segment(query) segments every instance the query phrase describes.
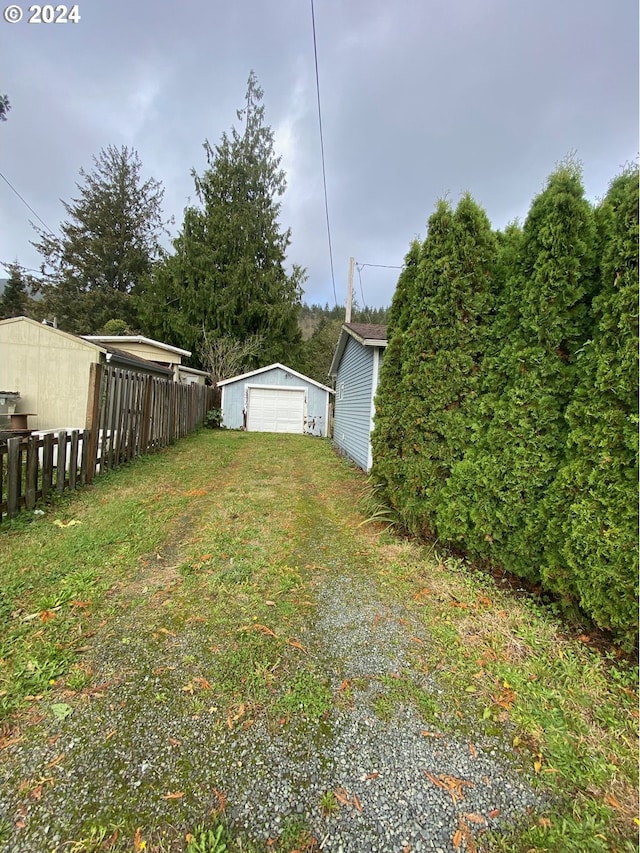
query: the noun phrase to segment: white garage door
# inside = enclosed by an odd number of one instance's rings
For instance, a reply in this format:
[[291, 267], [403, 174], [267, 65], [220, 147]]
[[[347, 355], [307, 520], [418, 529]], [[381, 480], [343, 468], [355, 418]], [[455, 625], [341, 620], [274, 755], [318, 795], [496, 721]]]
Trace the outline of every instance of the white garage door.
[[304, 403], [305, 394], [304, 389], [253, 387], [248, 389], [247, 430], [282, 433], [303, 433]]

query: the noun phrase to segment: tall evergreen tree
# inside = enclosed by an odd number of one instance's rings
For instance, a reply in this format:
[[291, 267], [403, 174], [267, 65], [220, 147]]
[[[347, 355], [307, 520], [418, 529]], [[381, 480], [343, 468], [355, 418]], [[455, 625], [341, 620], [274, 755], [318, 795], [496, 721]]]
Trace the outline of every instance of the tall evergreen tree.
[[43, 257], [43, 290], [46, 309], [50, 315], [56, 316], [59, 327], [67, 331], [84, 334], [98, 332], [110, 319], [121, 319], [133, 327], [137, 326], [136, 306], [133, 297], [142, 278], [150, 272], [153, 263], [161, 251], [159, 242], [164, 226], [161, 211], [163, 189], [155, 179], [142, 180], [140, 159], [133, 149], [109, 146], [94, 157], [94, 170], [79, 169], [82, 183], [77, 184], [79, 198], [62, 203], [69, 218], [60, 225], [61, 237], [37, 229], [40, 239], [33, 244]]
[[433, 534], [440, 495], [454, 463], [459, 459], [470, 442], [479, 380], [479, 364], [484, 351], [487, 319], [491, 304], [491, 285], [496, 252], [496, 241], [486, 214], [469, 195], [464, 195], [454, 213], [447, 202], [441, 201], [431, 219], [418, 270], [415, 300], [402, 352], [402, 393], [400, 422], [403, 430], [402, 445], [404, 481], [397, 490], [410, 526], [419, 532]]
[[301, 347], [298, 359], [290, 362], [290, 366], [307, 376], [325, 385], [330, 385], [329, 371], [339, 338], [343, 323], [341, 319], [330, 319], [322, 317], [312, 335]]
[[[572, 162], [563, 163], [549, 178], [546, 188], [533, 202], [523, 230], [519, 253], [517, 275], [511, 282], [519, 306], [518, 323], [494, 365], [501, 375], [487, 380], [503, 391], [495, 396], [491, 423], [452, 473], [445, 495], [457, 494], [466, 507], [460, 515], [465, 547], [474, 556], [487, 556], [511, 572], [538, 582], [546, 538], [547, 521], [543, 507], [544, 499], [562, 461], [567, 433], [564, 414], [576, 380], [575, 355], [586, 339], [588, 328], [587, 311], [594, 285], [594, 212], [584, 197], [580, 168]], [[513, 300], [505, 300], [504, 311], [513, 311]], [[464, 529], [467, 518], [473, 519], [473, 529]]]
[[600, 627], [611, 630], [631, 648], [638, 635], [638, 510], [637, 497], [638, 475], [638, 237], [638, 169], [629, 169], [613, 181], [606, 198], [596, 211], [601, 237], [601, 290], [593, 302], [593, 333], [577, 357], [579, 380], [567, 411], [569, 429], [566, 458], [544, 504], [552, 535], [543, 566], [544, 582], [562, 595], [575, 599]]
[[404, 401], [403, 366], [405, 338], [416, 306], [418, 271], [421, 254], [421, 244], [414, 239], [404, 261], [404, 266], [397, 283], [389, 313], [387, 328], [388, 344], [383, 358], [375, 401], [375, 427], [371, 437], [373, 460], [372, 476], [384, 489], [387, 500], [395, 506], [400, 507], [399, 488], [404, 479], [405, 470], [403, 461], [404, 431], [402, 416]]
[[20, 266], [16, 263], [8, 265], [9, 276], [3, 292], [0, 298], [0, 319], [4, 319], [22, 316], [30, 316], [30, 305], [31, 301], [27, 293], [26, 287]]
[[286, 187], [285, 173], [280, 169], [280, 157], [275, 155], [273, 132], [264, 119], [263, 93], [253, 72], [248, 79], [245, 107], [236, 114], [244, 126], [241, 130], [233, 128], [230, 136], [225, 133], [216, 147], [204, 142], [208, 167], [202, 175], [192, 172], [201, 208], [187, 208], [183, 229], [174, 243], [175, 253], [156, 269], [146, 285], [142, 312], [146, 328], [152, 331], [161, 328], [164, 336], [196, 350], [204, 328], [206, 332], [240, 341], [257, 334], [265, 343], [259, 361], [264, 364], [290, 358], [301, 341], [297, 320], [304, 276], [302, 268], [295, 266], [289, 275], [285, 268], [286, 253], [291, 237], [290, 229], [282, 230], [279, 225], [280, 199]]

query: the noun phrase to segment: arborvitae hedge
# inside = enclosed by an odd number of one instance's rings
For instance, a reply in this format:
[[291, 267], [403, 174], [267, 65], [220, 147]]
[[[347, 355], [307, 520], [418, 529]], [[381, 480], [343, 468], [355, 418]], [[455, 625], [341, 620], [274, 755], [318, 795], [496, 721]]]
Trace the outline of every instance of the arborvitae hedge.
[[546, 515], [555, 519], [550, 531], [555, 535], [549, 545], [543, 567], [544, 584], [564, 595], [574, 597], [599, 626], [615, 632], [625, 644], [632, 645], [637, 635], [638, 595], [638, 269], [638, 170], [633, 168], [615, 179], [604, 202], [596, 212], [601, 236], [601, 290], [593, 302], [593, 335], [578, 355], [579, 381], [565, 417], [570, 427], [565, 458], [546, 501]]
[[399, 278], [390, 309], [387, 330], [388, 345], [385, 352], [381, 369], [376, 400], [375, 429], [372, 438], [372, 451], [376, 461], [374, 478], [384, 487], [387, 496], [393, 496], [397, 491], [403, 468], [402, 457], [404, 434], [400, 416], [405, 395], [402, 385], [403, 348], [406, 331], [414, 311], [415, 292], [421, 249], [419, 242], [414, 240], [405, 258], [404, 268]]
[[[618, 178], [596, 215], [584, 196], [579, 166], [567, 161], [551, 175], [543, 192], [534, 200], [523, 229], [515, 225], [494, 236], [481, 210], [466, 196], [454, 212], [442, 201], [431, 219], [413, 280], [413, 300], [400, 299], [405, 309], [402, 329], [392, 327], [376, 402], [378, 414], [374, 436], [374, 472], [411, 529], [440, 539], [550, 589], [579, 604], [598, 625], [612, 630], [627, 645], [637, 636], [637, 426], [638, 170]], [[412, 307], [411, 323], [406, 318], [407, 304]]]

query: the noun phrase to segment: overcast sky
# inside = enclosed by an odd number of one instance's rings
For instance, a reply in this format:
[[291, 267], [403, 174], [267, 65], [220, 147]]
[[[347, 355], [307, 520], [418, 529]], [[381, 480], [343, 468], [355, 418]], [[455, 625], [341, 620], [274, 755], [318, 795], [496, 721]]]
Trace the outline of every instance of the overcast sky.
[[[499, 229], [516, 217], [523, 218], [557, 162], [572, 150], [583, 163], [587, 196], [600, 199], [621, 167], [638, 157], [638, 0], [314, 0], [328, 198], [337, 299], [344, 303], [349, 256], [359, 264], [401, 265], [412, 238], [426, 235], [426, 224], [438, 198], [446, 194], [454, 203], [469, 190]], [[13, 25], [0, 18], [0, 92], [9, 95], [12, 109], [0, 128], [0, 171], [54, 232], [65, 215], [60, 201], [75, 197], [79, 168], [91, 169], [93, 155], [109, 144], [136, 148], [146, 173], [165, 186], [164, 212], [181, 225], [184, 206], [195, 197], [190, 171], [205, 169], [203, 139], [216, 143], [234, 124], [253, 68], [264, 91], [265, 110], [289, 184], [282, 202], [281, 224], [293, 230], [288, 260], [308, 268], [304, 301], [334, 304], [323, 193], [310, 0], [78, 0], [79, 24], [28, 24], [29, 3], [19, 0], [25, 17]], [[4, 181], [0, 180], [0, 260], [38, 268], [40, 257], [30, 245], [34, 217]], [[390, 304], [399, 270], [364, 266], [355, 277], [356, 297], [375, 307]]]

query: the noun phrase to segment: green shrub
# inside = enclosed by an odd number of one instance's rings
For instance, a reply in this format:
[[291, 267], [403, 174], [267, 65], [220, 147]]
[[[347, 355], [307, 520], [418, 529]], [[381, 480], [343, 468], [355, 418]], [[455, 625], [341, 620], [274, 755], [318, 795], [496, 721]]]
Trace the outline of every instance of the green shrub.
[[638, 634], [638, 524], [637, 501], [638, 471], [638, 202], [638, 169], [632, 169], [615, 179], [597, 213], [601, 242], [601, 290], [593, 302], [593, 338], [587, 342], [578, 357], [579, 381], [566, 414], [569, 427], [566, 457], [546, 501], [546, 514], [555, 520], [551, 529], [555, 536], [543, 565], [544, 584], [564, 595], [575, 598], [600, 627], [613, 631], [624, 644], [633, 647]]

